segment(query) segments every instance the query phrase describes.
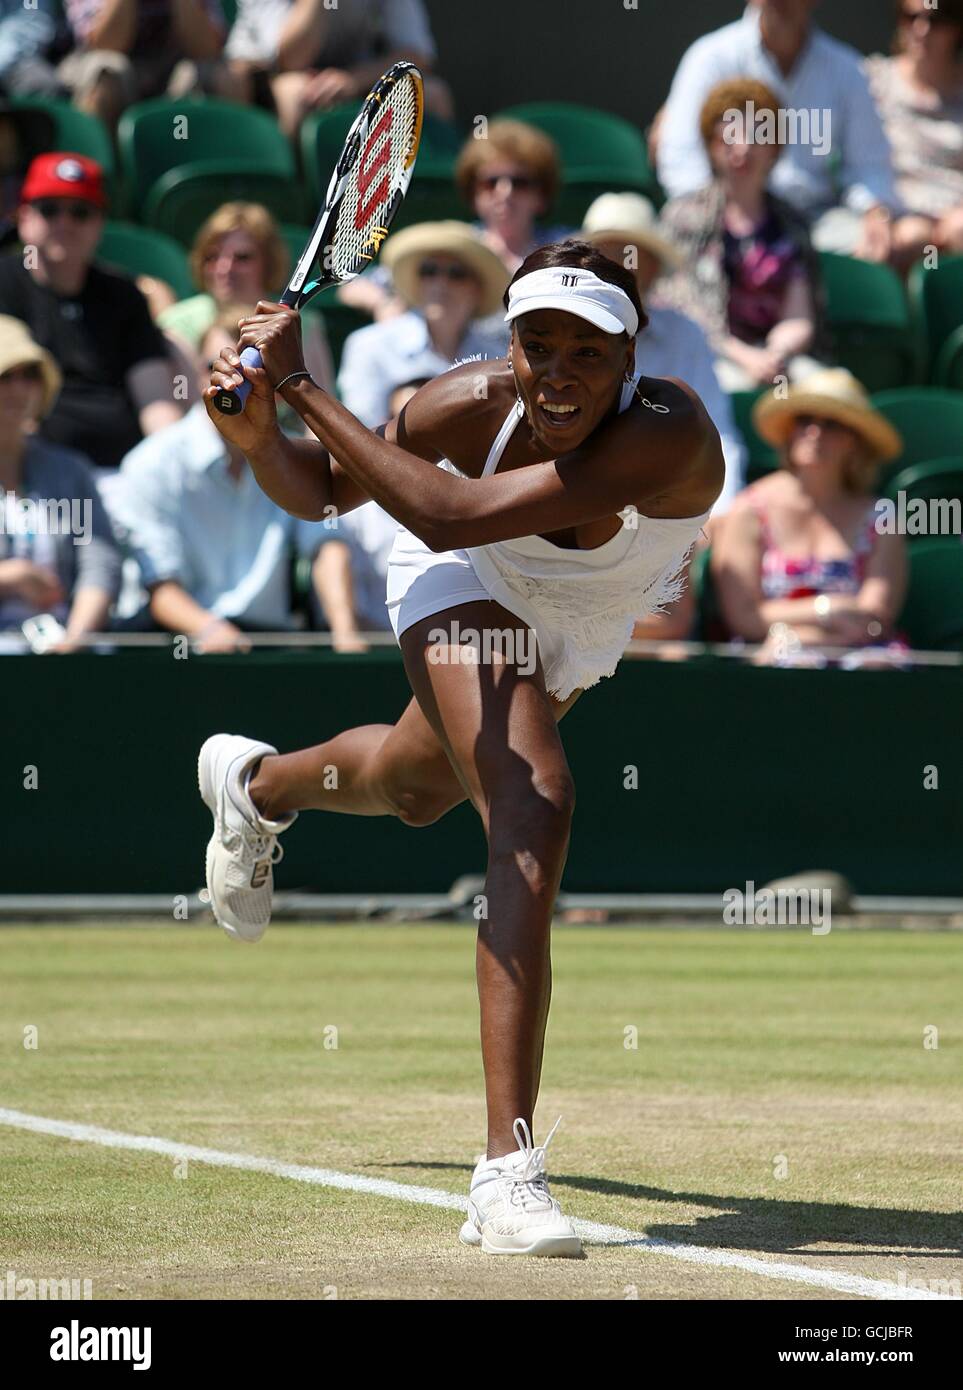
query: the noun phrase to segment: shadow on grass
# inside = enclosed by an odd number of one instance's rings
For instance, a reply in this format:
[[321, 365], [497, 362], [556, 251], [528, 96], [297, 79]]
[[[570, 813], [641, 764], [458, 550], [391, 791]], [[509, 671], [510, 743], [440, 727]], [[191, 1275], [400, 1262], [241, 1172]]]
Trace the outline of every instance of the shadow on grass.
[[[710, 1247], [789, 1254], [816, 1243], [839, 1245], [838, 1249], [821, 1249], [820, 1257], [865, 1255], [870, 1248], [880, 1252], [889, 1246], [893, 1255], [905, 1259], [914, 1255], [957, 1260], [963, 1253], [963, 1214], [854, 1206], [841, 1203], [795, 1202], [775, 1197], [724, 1196], [673, 1190], [605, 1179], [552, 1173], [550, 1181], [556, 1196], [565, 1190], [587, 1192], [642, 1203], [662, 1202], [711, 1209], [691, 1222], [662, 1223], [650, 1211], [640, 1212], [636, 1222], [629, 1207], [621, 1223], [653, 1240]], [[468, 1181], [473, 1165], [413, 1161], [376, 1166], [463, 1173]], [[592, 1243], [629, 1244], [617, 1241]]]

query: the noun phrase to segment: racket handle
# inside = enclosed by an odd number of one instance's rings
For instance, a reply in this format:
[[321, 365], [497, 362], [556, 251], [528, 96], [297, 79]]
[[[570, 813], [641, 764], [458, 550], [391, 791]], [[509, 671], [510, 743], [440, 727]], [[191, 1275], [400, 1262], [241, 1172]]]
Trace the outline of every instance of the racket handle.
[[[251, 382], [245, 378], [239, 386], [222, 389], [213, 399], [214, 406], [222, 413], [231, 415], [243, 412], [247, 398], [251, 390]], [[252, 347], [246, 347], [240, 355], [240, 363], [257, 368], [262, 367], [262, 358], [257, 349]]]

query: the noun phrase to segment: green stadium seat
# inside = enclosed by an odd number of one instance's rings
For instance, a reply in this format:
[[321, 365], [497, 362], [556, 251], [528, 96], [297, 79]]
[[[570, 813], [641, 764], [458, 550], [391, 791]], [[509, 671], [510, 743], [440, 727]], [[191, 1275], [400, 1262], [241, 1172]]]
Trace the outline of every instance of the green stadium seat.
[[148, 224], [172, 237], [186, 247], [191, 245], [198, 230], [209, 216], [226, 202], [241, 201], [262, 204], [282, 223], [299, 221], [304, 215], [303, 191], [292, 175], [255, 170], [244, 160], [200, 160], [192, 164], [163, 173], [150, 192], [143, 210], [144, 219]]
[[696, 550], [693, 556], [690, 573], [690, 582], [693, 587], [696, 603], [696, 616], [693, 640], [708, 642], [727, 642], [731, 635], [726, 626], [711, 570], [711, 546], [705, 546]]
[[747, 483], [752, 483], [779, 466], [779, 453], [757, 434], [752, 423], [752, 410], [757, 400], [766, 393], [766, 387], [749, 390], [733, 392], [729, 395], [735, 423], [744, 440], [747, 451]]
[[522, 121], [540, 129], [554, 139], [560, 150], [562, 165], [562, 185], [551, 216], [556, 222], [573, 227], [580, 225], [589, 204], [603, 192], [628, 190], [643, 193], [659, 205], [662, 201], [661, 191], [649, 161], [645, 140], [640, 130], [622, 118], [602, 110], [565, 102], [536, 102], [509, 107], [497, 113], [497, 117]]
[[954, 390], [963, 391], [963, 324], [946, 338], [942, 345], [931, 377], [935, 383]]
[[13, 107], [40, 107], [51, 115], [55, 124], [55, 149], [63, 149], [82, 154], [97, 161], [111, 175], [115, 167], [114, 153], [109, 132], [99, 119], [65, 102], [46, 99], [41, 97], [18, 96], [8, 99]]
[[[426, 112], [424, 119], [420, 148], [411, 185], [393, 225], [397, 229], [415, 222], [466, 218], [467, 210], [459, 198], [454, 183], [454, 168], [462, 137], [452, 124]], [[349, 103], [325, 112], [312, 113], [302, 123], [299, 134], [300, 158], [311, 208], [319, 211], [323, 203], [332, 171], [341, 153], [348, 130], [357, 113], [357, 104]]]
[[899, 459], [884, 467], [879, 481], [884, 489], [896, 473], [913, 465], [958, 454], [963, 446], [963, 394], [936, 387], [913, 387], [879, 392], [872, 397], [873, 405], [885, 415], [903, 437], [904, 451]]
[[107, 221], [97, 253], [97, 261], [111, 263], [133, 276], [144, 274], [164, 280], [174, 289], [179, 299], [187, 297], [196, 292], [184, 249], [174, 240], [155, 230], [120, 221]]
[[899, 492], [903, 492], [909, 498], [957, 498], [963, 500], [963, 451], [959, 455], [928, 461], [908, 467], [891, 476], [887, 484], [884, 495], [895, 500]]
[[897, 626], [907, 633], [913, 646], [921, 650], [963, 650], [963, 545], [958, 538], [931, 539], [918, 541], [909, 547], [910, 576], [906, 601]]
[[890, 267], [823, 251], [819, 257], [826, 293], [828, 325], [838, 363], [847, 368], [872, 392], [910, 385], [921, 376], [919, 344], [912, 328], [907, 300], [900, 279]]
[[942, 258], [938, 265], [928, 270], [921, 261], [912, 268], [908, 281], [911, 310], [918, 335], [924, 346], [928, 364], [929, 380], [934, 384], [963, 389], [963, 274], [963, 257]]
[[50, 148], [81, 154], [96, 161], [104, 170], [111, 201], [111, 212], [120, 213], [124, 212], [122, 190], [118, 187], [113, 146], [109, 132], [99, 119], [74, 107], [70, 103], [29, 96], [20, 96], [8, 99], [13, 107], [40, 108], [49, 114], [54, 122], [54, 143]]
[[[258, 109], [213, 99], [178, 101], [160, 98], [136, 104], [123, 113], [118, 126], [118, 147], [121, 171], [127, 188], [132, 215], [144, 221], [149, 207], [157, 207], [157, 183], [170, 172], [196, 169], [204, 160], [204, 169], [219, 164], [239, 172], [245, 164], [253, 173], [287, 180], [297, 190], [296, 163], [290, 146], [272, 116]], [[301, 211], [286, 220], [301, 221]], [[300, 196], [290, 199], [300, 207]]]

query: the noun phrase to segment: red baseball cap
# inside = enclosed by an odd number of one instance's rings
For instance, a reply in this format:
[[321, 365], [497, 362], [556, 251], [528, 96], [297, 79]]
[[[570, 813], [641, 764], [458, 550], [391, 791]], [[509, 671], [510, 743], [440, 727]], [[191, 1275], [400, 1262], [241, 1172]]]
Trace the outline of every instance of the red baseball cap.
[[104, 210], [107, 202], [102, 167], [95, 161], [80, 154], [65, 152], [50, 152], [35, 156], [28, 169], [20, 193], [21, 203], [28, 203], [41, 198], [56, 197], [82, 200]]

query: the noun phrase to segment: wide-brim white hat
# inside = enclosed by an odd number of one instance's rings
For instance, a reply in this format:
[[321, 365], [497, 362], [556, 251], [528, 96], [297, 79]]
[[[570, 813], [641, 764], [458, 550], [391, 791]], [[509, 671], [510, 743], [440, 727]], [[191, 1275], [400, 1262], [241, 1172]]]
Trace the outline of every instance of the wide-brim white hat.
[[382, 260], [392, 274], [396, 291], [411, 305], [420, 302], [418, 266], [428, 256], [445, 254], [461, 260], [478, 279], [483, 289], [478, 314], [483, 318], [499, 310], [510, 276], [507, 267], [468, 224], [452, 220], [412, 225], [389, 237], [382, 252]]
[[586, 211], [581, 229], [583, 238], [594, 244], [604, 241], [619, 240], [626, 245], [635, 245], [652, 253], [666, 269], [675, 269], [683, 265], [684, 257], [658, 230], [656, 212], [651, 202], [641, 194], [629, 192], [611, 192], [599, 195]]

